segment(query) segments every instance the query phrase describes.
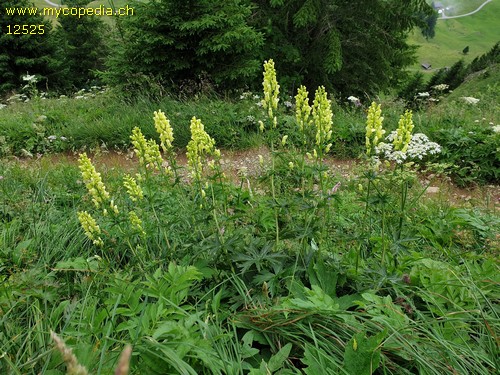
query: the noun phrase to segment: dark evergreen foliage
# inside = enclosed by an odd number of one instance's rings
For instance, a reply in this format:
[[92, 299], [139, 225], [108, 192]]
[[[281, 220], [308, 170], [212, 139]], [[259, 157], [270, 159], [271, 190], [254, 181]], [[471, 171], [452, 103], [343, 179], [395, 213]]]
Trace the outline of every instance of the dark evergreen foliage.
[[325, 85], [329, 91], [334, 91], [343, 95], [354, 95], [372, 94], [385, 90], [401, 80], [405, 75], [403, 68], [414, 61], [414, 47], [408, 45], [406, 41], [407, 33], [415, 26], [425, 27], [422, 15], [432, 15], [434, 10], [423, 0], [406, 0], [402, 1], [378, 0], [367, 2], [363, 0], [257, 0], [258, 10], [255, 19], [266, 35], [266, 43], [264, 49], [264, 58], [274, 58], [283, 81], [289, 90], [293, 91], [300, 83], [306, 84], [313, 91], [319, 85]]
[[[62, 17], [58, 19], [59, 23], [54, 32], [54, 37], [57, 47], [56, 53], [58, 68], [58, 76], [54, 78], [52, 83], [60, 89], [71, 88], [79, 88], [83, 87], [85, 83], [90, 82], [96, 79], [96, 70], [104, 68], [104, 60], [106, 53], [106, 47], [104, 40], [107, 30], [100, 17], [87, 16], [85, 17]], [[65, 3], [68, 7], [85, 7], [89, 2], [89, 0], [66, 0]]]
[[417, 103], [415, 100], [415, 96], [420, 92], [425, 91], [424, 76], [421, 72], [417, 72], [412, 76], [411, 76], [398, 93], [398, 97], [404, 100], [408, 105], [413, 106]]
[[486, 68], [491, 64], [500, 63], [500, 42], [497, 42], [487, 53], [475, 58], [469, 65], [467, 69], [467, 73], [469, 74], [480, 71]]
[[262, 61], [258, 52], [263, 42], [263, 35], [246, 23], [253, 11], [249, 0], [152, 0], [146, 3], [130, 3], [135, 9], [135, 15], [122, 20], [119, 25], [120, 34], [115, 49], [108, 62], [108, 71], [104, 76], [109, 83], [131, 90], [135, 90], [145, 83], [149, 86], [151, 82], [178, 88], [184, 83], [195, 84], [206, 78], [222, 88], [243, 87], [247, 81], [256, 81], [260, 74]]
[[[32, 15], [27, 12], [23, 15], [8, 15], [4, 8], [15, 8], [31, 7], [34, 5], [28, 0], [2, 0], [0, 11], [0, 94], [12, 90], [19, 88], [23, 83], [22, 76], [28, 74], [35, 74], [40, 78], [44, 79], [52, 74], [54, 61], [53, 56], [54, 51], [50, 36], [50, 32], [52, 28], [51, 24], [38, 14]], [[8, 34], [8, 26], [10, 25], [12, 30], [14, 25], [43, 25], [44, 33], [40, 34], [36, 33], [34, 34], [18, 35]]]
[[422, 35], [428, 40], [434, 38], [435, 34], [435, 29], [437, 21], [439, 15], [437, 11], [434, 10], [434, 11], [430, 13], [428, 12], [422, 12], [418, 15], [421, 19], [421, 25], [422, 23], [421, 31]]
[[442, 79], [441, 83], [447, 84], [449, 86], [449, 90], [453, 90], [459, 86], [464, 80], [466, 76], [467, 69], [464, 60], [459, 60], [449, 69], [445, 73]]

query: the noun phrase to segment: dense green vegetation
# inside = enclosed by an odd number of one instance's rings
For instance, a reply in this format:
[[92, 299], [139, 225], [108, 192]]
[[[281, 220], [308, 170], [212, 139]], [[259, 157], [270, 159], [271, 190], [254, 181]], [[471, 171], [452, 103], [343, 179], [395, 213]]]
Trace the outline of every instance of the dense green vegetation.
[[[423, 36], [433, 38], [435, 15], [423, 0], [392, 1], [324, 0], [104, 1], [66, 0], [66, 6], [134, 5], [135, 17], [46, 19], [48, 34], [31, 39], [0, 34], [0, 190], [0, 373], [40, 375], [215, 374], [244, 375], [497, 374], [500, 368], [500, 307], [499, 218], [500, 138], [498, 91], [500, 55], [498, 43], [478, 57], [475, 44], [461, 50], [466, 60], [455, 59], [448, 69], [406, 77], [415, 51], [407, 42], [408, 32], [416, 27]], [[0, 8], [0, 27], [13, 22]], [[24, 1], [6, 6], [27, 6]]]
[[[437, 21], [434, 38], [426, 40], [421, 34], [419, 30], [414, 30], [409, 37], [409, 43], [413, 45], [418, 45], [418, 61], [410, 68], [426, 73], [421, 66], [422, 62], [431, 64], [433, 69], [439, 69], [452, 66], [458, 60], [463, 58], [466, 63], [470, 63], [476, 56], [486, 53], [493, 45], [499, 41], [497, 29], [497, 16], [500, 11], [500, 3], [496, 0], [489, 3], [477, 13], [473, 15], [461, 18], [442, 20]], [[483, 3], [483, 1], [454, 1], [453, 3], [461, 5], [456, 9], [463, 9], [464, 13], [476, 9], [479, 3]], [[469, 45], [469, 52], [466, 56], [462, 53], [463, 49]], [[445, 0], [440, 3], [446, 4]], [[460, 14], [463, 12], [456, 10]]]
[[[137, 158], [134, 164], [110, 169], [80, 154], [78, 165], [60, 161], [55, 169], [50, 158], [23, 164], [5, 159], [0, 166], [0, 267], [1, 371], [5, 373], [50, 374], [75, 373], [78, 364], [81, 373], [112, 374], [124, 345], [131, 344], [130, 369], [131, 374], [358, 374], [463, 373], [494, 374], [498, 368], [498, 248], [499, 219], [494, 207], [456, 208], [445, 201], [422, 198], [426, 185], [420, 182], [413, 163], [396, 163], [400, 156], [416, 152], [429, 162], [430, 142], [405, 149], [406, 135], [391, 143], [394, 153], [385, 154], [392, 162], [379, 164], [372, 157], [384, 128], [402, 135], [432, 130], [425, 121], [434, 117], [433, 110], [412, 120], [409, 112], [400, 118], [403, 107], [385, 102], [381, 114], [372, 103], [367, 116], [355, 106], [349, 111], [331, 105], [324, 91], [318, 90], [310, 108], [303, 88], [293, 105], [297, 112], [276, 105], [276, 82], [268, 63], [264, 99], [258, 107], [251, 93], [234, 103], [203, 99], [181, 103], [167, 100], [161, 103], [169, 119], [157, 112], [152, 120], [152, 104], [145, 101], [127, 110], [109, 94], [81, 94], [82, 99], [35, 100], [1, 109], [2, 119], [25, 118], [36, 131], [33, 152], [76, 150], [105, 151], [101, 138], [111, 131], [111, 115], [124, 124], [112, 133], [119, 143], [133, 144]], [[195, 117], [191, 119], [190, 132], [182, 134], [191, 114], [203, 119], [216, 139], [230, 141], [224, 126], [214, 127], [217, 118], [238, 129], [228, 118], [242, 116], [250, 129], [241, 138], [267, 144], [270, 153], [256, 158], [252, 174], [242, 167], [235, 181], [226, 178], [215, 143]], [[354, 118], [360, 140], [343, 146], [366, 155], [356, 171], [346, 178], [332, 172], [323, 161], [324, 154], [340, 148]], [[458, 109], [470, 119], [487, 111], [449, 97], [443, 105]], [[187, 144], [187, 166], [180, 166], [171, 147]], [[75, 138], [60, 139], [72, 132], [88, 139], [86, 147]], [[488, 136], [498, 142], [499, 133], [487, 124]], [[137, 126], [150, 138], [156, 130], [155, 141], [147, 140]], [[3, 140], [4, 150], [16, 142]], [[420, 164], [437, 173], [436, 165]], [[67, 344], [51, 335], [54, 330]]]
[[[45, 56], [44, 49], [56, 49], [57, 55], [43, 61], [43, 65], [22, 66], [30, 74], [38, 75], [40, 87], [63, 91], [69, 86], [81, 87], [83, 82], [94, 83], [97, 71], [104, 83], [117, 87], [132, 97], [139, 92], [149, 91], [151, 95], [162, 94], [165, 89], [190, 93], [210, 89], [220, 92], [246, 88], [254, 89], [258, 87], [260, 61], [270, 58], [277, 60], [283, 79], [283, 89], [291, 94], [302, 83], [314, 88], [322, 84], [331, 92], [341, 95], [375, 94], [389, 89], [405, 76], [403, 69], [414, 61], [414, 48], [407, 44], [406, 37], [414, 27], [428, 28], [427, 17], [433, 16], [432, 8], [423, 0], [406, 0], [403, 6], [397, 1], [372, 1], [369, 8], [363, 1], [343, 0], [330, 1], [318, 0], [281, 1], [277, 0], [221, 0], [201, 1], [152, 0], [129, 2], [136, 14], [125, 17], [117, 16], [109, 34], [101, 31], [104, 17], [61, 17], [52, 21], [58, 28], [56, 32], [46, 32], [33, 38], [44, 42], [30, 46], [37, 55]], [[19, 85], [21, 72], [16, 70], [13, 76], [6, 75], [2, 93]], [[62, 2], [69, 7], [87, 7], [89, 0], [69, 0]], [[15, 61], [25, 52], [9, 49], [4, 54], [6, 59]], [[0, 17], [5, 25], [17, 21], [2, 9]], [[30, 6], [28, 0], [16, 4], [6, 3], [9, 8]], [[79, 75], [64, 74], [66, 69], [72, 70], [77, 67], [82, 71]], [[119, 7], [124, 2], [110, 3], [106, 6]], [[82, 49], [76, 47], [75, 40], [82, 41]], [[29, 34], [16, 39], [30, 39]]]

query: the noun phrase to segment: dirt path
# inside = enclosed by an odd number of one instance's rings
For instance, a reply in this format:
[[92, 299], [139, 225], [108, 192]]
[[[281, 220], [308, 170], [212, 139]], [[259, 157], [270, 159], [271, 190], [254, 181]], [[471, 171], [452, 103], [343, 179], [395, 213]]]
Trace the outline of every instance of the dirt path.
[[[429, 199], [446, 200], [456, 207], [484, 207], [500, 211], [500, 185], [474, 186], [463, 189], [455, 185], [446, 177], [436, 177], [421, 174], [420, 178], [422, 186], [430, 184], [425, 196]], [[221, 165], [227, 176], [235, 183], [239, 183], [242, 174], [246, 175], [252, 184], [256, 182], [256, 178], [260, 175], [261, 169], [259, 162], [259, 154], [269, 163], [270, 153], [266, 146], [254, 149], [234, 151], [222, 150]], [[137, 166], [137, 160], [132, 150], [128, 151], [102, 151], [90, 156], [98, 170], [104, 171], [117, 170], [135, 170]], [[357, 179], [362, 172], [363, 168], [359, 160], [353, 159], [344, 159], [326, 158], [325, 162], [334, 178], [345, 183]], [[17, 162], [26, 164], [27, 166], [53, 168], [53, 166], [62, 163], [77, 164], [78, 154], [53, 154], [42, 156], [37, 159], [17, 159]], [[178, 165], [186, 168], [187, 162], [185, 154], [179, 153], [177, 159]]]

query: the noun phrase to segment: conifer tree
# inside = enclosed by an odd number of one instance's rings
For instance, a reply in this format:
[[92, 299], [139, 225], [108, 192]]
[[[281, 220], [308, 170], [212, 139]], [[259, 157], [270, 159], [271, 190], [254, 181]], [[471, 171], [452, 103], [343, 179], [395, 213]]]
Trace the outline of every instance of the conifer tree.
[[263, 42], [262, 34], [249, 26], [247, 21], [252, 12], [250, 0], [151, 0], [145, 3], [132, 3], [136, 14], [123, 20], [119, 25], [120, 34], [116, 49], [108, 61], [108, 72], [104, 75], [108, 82], [126, 88], [131, 88], [136, 84], [134, 80], [143, 77], [151, 78], [163, 85], [177, 86], [184, 81], [196, 81], [205, 76], [216, 84], [224, 88], [228, 87], [243, 86], [247, 77], [254, 81], [259, 77], [261, 62], [255, 51], [259, 49]]
[[[104, 41], [104, 37], [107, 31], [101, 17], [93, 16], [86, 16], [82, 17], [59, 17], [57, 26], [54, 31], [54, 37], [57, 46], [56, 53], [58, 70], [57, 83], [58, 88], [81, 88], [87, 82], [96, 79], [96, 70], [104, 68], [104, 60], [107, 50]], [[91, 0], [65, 0], [63, 3], [69, 7], [85, 7]]]
[[[397, 83], [405, 76], [404, 68], [415, 60], [415, 48], [407, 44], [406, 39], [408, 32], [416, 26], [425, 27], [422, 15], [431, 15], [434, 10], [423, 0], [257, 0], [258, 10], [256, 21], [265, 32], [266, 42], [264, 49], [264, 56], [275, 59], [278, 71], [292, 82], [292, 86], [297, 87], [299, 83], [304, 83], [313, 91], [318, 85], [325, 85], [329, 91], [344, 95], [356, 95], [371, 94], [385, 90]], [[293, 88], [289, 83], [288, 89], [293, 92]]]
[[[16, 89], [23, 84], [22, 76], [28, 74], [32, 75], [36, 74], [42, 78], [45, 78], [53, 72], [53, 54], [54, 50], [50, 34], [52, 28], [51, 23], [47, 21], [37, 12], [33, 14], [26, 10], [23, 15], [17, 12], [16, 8], [24, 9], [34, 7], [32, 3], [28, 0], [2, 0], [0, 11], [0, 94], [12, 90]], [[34, 25], [35, 27], [24, 28], [30, 33], [18, 35], [14, 34], [15, 29], [14, 25]], [[23, 33], [24, 29], [19, 32]]]

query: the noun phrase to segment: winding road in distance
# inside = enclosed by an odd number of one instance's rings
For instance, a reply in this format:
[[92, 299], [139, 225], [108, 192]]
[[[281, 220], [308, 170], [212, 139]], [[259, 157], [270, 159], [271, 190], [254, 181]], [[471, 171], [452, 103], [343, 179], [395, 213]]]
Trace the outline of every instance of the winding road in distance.
[[[471, 12], [465, 14], [453, 16], [446, 16], [444, 12], [444, 10], [442, 10], [440, 19], [448, 19], [459, 18], [469, 16], [474, 14], [481, 10], [486, 4], [492, 1], [493, 0], [487, 0], [482, 4], [475, 10]], [[47, 1], [49, 0], [45, 0]]]

